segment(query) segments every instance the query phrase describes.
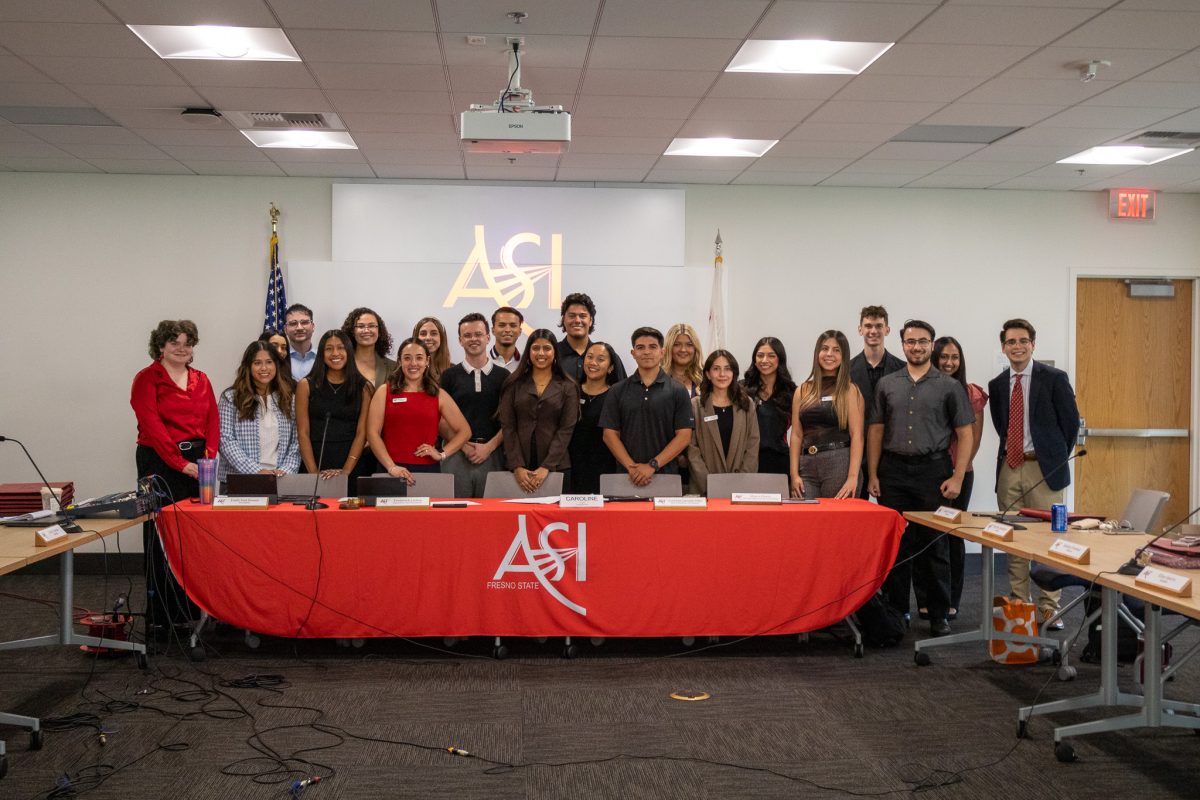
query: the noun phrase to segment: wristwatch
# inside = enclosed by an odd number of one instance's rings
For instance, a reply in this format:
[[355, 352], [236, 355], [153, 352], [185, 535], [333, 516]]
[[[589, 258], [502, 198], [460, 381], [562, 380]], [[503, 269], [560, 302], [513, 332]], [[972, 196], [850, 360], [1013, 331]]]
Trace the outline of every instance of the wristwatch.
[[660, 469], [660, 465], [657, 458], [653, 458], [647, 463], [656, 473]]

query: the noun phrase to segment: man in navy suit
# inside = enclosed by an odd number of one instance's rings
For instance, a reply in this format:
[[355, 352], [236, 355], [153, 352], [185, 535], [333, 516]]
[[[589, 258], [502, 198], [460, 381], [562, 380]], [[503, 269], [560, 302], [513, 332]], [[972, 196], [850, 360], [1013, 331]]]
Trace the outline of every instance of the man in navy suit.
[[[1064, 371], [1033, 361], [1037, 333], [1031, 323], [1019, 318], [1005, 321], [999, 339], [1010, 366], [989, 383], [989, 403], [992, 420], [1000, 440], [997, 462], [996, 491], [1000, 510], [1006, 509], [1027, 493], [1020, 506], [1048, 510], [1052, 504], [1063, 502], [1065, 488], [1070, 484], [1070, 471], [1067, 463], [1076, 441], [1080, 420], [1074, 392]], [[1029, 560], [1009, 555], [1008, 566], [1011, 594], [1025, 601], [1030, 600]], [[1057, 610], [1061, 592], [1038, 591], [1039, 618], [1044, 621]]]

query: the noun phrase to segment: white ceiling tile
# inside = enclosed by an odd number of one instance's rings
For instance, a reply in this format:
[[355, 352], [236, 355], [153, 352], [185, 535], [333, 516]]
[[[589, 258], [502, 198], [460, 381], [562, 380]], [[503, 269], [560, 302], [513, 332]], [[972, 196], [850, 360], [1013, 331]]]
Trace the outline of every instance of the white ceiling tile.
[[375, 173], [368, 164], [326, 163], [317, 162], [307, 163], [293, 162], [279, 165], [288, 177], [324, 177], [347, 178], [371, 178], [376, 177]]
[[606, 0], [599, 30], [600, 36], [653, 36], [709, 38], [744, 38], [749, 34], [764, 10], [770, 4], [765, 0], [658, 0], [652, 3], [641, 0]]
[[1200, 130], [1200, 109], [1162, 120], [1158, 125], [1165, 126], [1173, 130]]
[[0, 164], [12, 170], [19, 171], [44, 172], [64, 172], [95, 173], [103, 171], [83, 160], [69, 157], [48, 158], [42, 157], [0, 157]]
[[316, 89], [317, 85], [304, 64], [296, 62], [238, 62], [211, 60], [177, 60], [172, 63], [188, 82], [202, 91], [210, 87], [233, 87], [244, 88], [263, 87], [287, 89]]
[[173, 158], [182, 162], [203, 161], [226, 161], [241, 162], [264, 161], [268, 160], [259, 149], [246, 140], [245, 146], [239, 147], [188, 145], [163, 145], [161, 149]]
[[514, 165], [510, 167], [469, 165], [466, 171], [468, 180], [508, 180], [531, 181], [554, 181], [556, 171], [554, 167], [525, 167]]
[[795, 125], [795, 121], [791, 120], [717, 119], [693, 119], [684, 123], [676, 136], [690, 138], [723, 137], [749, 139], [779, 139], [790, 131]]
[[107, 84], [184, 86], [184, 81], [164, 61], [154, 58], [49, 57], [45, 56], [29, 55], [29, 62], [57, 81], [67, 84]]
[[[1113, 0], [1020, 0], [1020, 5], [1031, 7], [1059, 7], [1063, 8], [1100, 9], [1108, 8], [1114, 4]], [[1004, 0], [954, 0], [958, 5], [996, 5]], [[1115, 0], [1117, 3], [1122, 0]]]
[[0, 21], [7, 22], [19, 21], [26, 22], [41, 22], [110, 23], [115, 21], [112, 15], [106, 12], [102, 6], [92, 0], [6, 0], [0, 6]]
[[202, 96], [186, 86], [135, 86], [123, 84], [86, 85], [74, 84], [75, 93], [96, 107], [119, 108], [173, 108], [181, 110], [186, 107], [209, 105]]
[[1034, 79], [1001, 77], [989, 81], [961, 98], [961, 102], [973, 104], [1055, 105], [1068, 106], [1081, 102], [1113, 87], [1116, 83], [1097, 79], [1086, 83], [1073, 79]]
[[514, 166], [522, 168], [553, 168], [557, 166], [560, 156], [552, 154], [533, 154], [516, 156], [498, 153], [464, 153], [464, 161], [468, 167], [495, 167], [507, 169]]
[[810, 119], [788, 134], [785, 141], [857, 142], [881, 143], [907, 129], [911, 123], [902, 121], [889, 123], [878, 122], [866, 123], [859, 122], [841, 123], [819, 122]]
[[643, 173], [651, 168], [658, 160], [658, 156], [654, 155], [612, 154], [594, 154], [569, 152], [561, 159], [560, 168], [572, 168], [607, 169], [611, 170], [622, 169], [640, 169]]
[[323, 92], [317, 89], [294, 89], [215, 87], [205, 87], [203, 95], [217, 110], [245, 111], [329, 112], [334, 110]]
[[60, 158], [67, 157], [67, 153], [55, 145], [47, 142], [37, 141], [0, 141], [0, 160], [9, 157], [36, 158]]
[[697, 120], [714, 119], [781, 120], [798, 124], [817, 108], [821, 101], [811, 100], [774, 100], [758, 98], [709, 98], [699, 102], [691, 118]]
[[1160, 121], [1177, 115], [1187, 110], [1186, 108], [1122, 108], [1093, 105], [1080, 105], [1061, 112], [1044, 120], [1042, 124], [1048, 127], [1121, 128], [1131, 129], [1153, 125]]
[[[593, 69], [589, 68], [584, 76], [583, 93], [591, 95], [699, 97], [704, 95], [720, 73], [711, 71]], [[531, 88], [536, 85], [531, 81], [524, 81]]]
[[26, 131], [42, 140], [53, 143], [133, 145], [144, 146], [147, 142], [134, 133], [124, 128], [115, 126], [34, 125], [35, 126], [22, 126]]
[[[472, 0], [468, 2], [442, 0], [438, 5], [438, 15], [443, 31], [461, 33], [507, 32], [512, 35], [545, 34], [589, 35], [595, 23], [600, 0], [524, 0], [515, 4], [510, 0]], [[518, 26], [505, 15], [513, 10], [523, 11], [529, 15]], [[503, 45], [503, 34], [498, 38]]]
[[1188, 49], [1200, 46], [1200, 13], [1122, 10], [1118, 9], [1107, 12], [1063, 37], [1057, 44], [1062, 46], [1085, 47], [1111, 47], [1168, 49], [1173, 48]]
[[460, 149], [460, 139], [457, 134], [445, 133], [391, 133], [372, 132], [351, 134], [359, 147], [375, 150], [447, 151], [458, 153]]
[[854, 78], [838, 95], [838, 101], [886, 101], [900, 99], [910, 102], [950, 102], [959, 98], [980, 84], [984, 78], [977, 76], [964, 77], [950, 76], [909, 76], [875, 75], [867, 73]]
[[976, 6], [951, 5], [940, 8], [905, 38], [907, 42], [924, 43], [1015, 45], [1043, 45], [1049, 43], [1094, 15], [1095, 11], [1088, 9], [1014, 7], [1010, 5]]
[[391, 149], [380, 147], [370, 147], [359, 149], [368, 162], [375, 166], [383, 165], [442, 166], [462, 165], [464, 161], [462, 152], [457, 150], [423, 150], [411, 147], [403, 149]]
[[823, 174], [830, 175], [844, 168], [852, 163], [853, 159], [815, 158], [793, 157], [776, 157], [773, 150], [765, 156], [757, 160], [748, 167], [748, 172], [762, 172], [766, 171]]
[[320, 86], [326, 89], [387, 90], [406, 91], [449, 91], [444, 69], [439, 65], [316, 62], [308, 64], [315, 75]]
[[783, 140], [776, 145], [766, 156], [830, 159], [856, 159], [870, 152], [880, 146], [878, 142], [797, 140]]
[[61, 149], [70, 154], [93, 162], [98, 159], [114, 159], [143, 161], [156, 160], [170, 160], [170, 156], [156, 146], [145, 144], [101, 144], [79, 143], [58, 143]]
[[868, 188], [898, 188], [914, 180], [914, 176], [910, 174], [898, 174], [894, 175], [869, 173], [849, 173], [842, 171], [822, 181], [819, 185], [826, 186], [857, 187]]
[[935, 171], [939, 168], [946, 165], [946, 161], [884, 159], [870, 157], [858, 160], [845, 167], [842, 173], [858, 174], [909, 175], [925, 175]]
[[1176, 107], [1191, 108], [1200, 106], [1200, 74], [1195, 82], [1154, 82], [1139, 80], [1129, 81], [1092, 98], [1083, 104], [1089, 106], [1162, 107]]
[[[449, 97], [450, 106], [454, 112], [454, 117], [457, 122], [460, 113], [474, 103], [491, 107], [498, 98], [489, 92], [474, 93], [466, 92], [456, 92]], [[574, 93], [551, 93], [538, 91], [535, 95], [535, 101], [538, 106], [561, 106], [569, 112], [573, 112], [572, 104], [575, 99]]]
[[216, 161], [183, 161], [184, 165], [199, 175], [280, 177], [285, 175], [282, 169], [271, 161], [252, 161], [238, 162]]
[[1027, 126], [1040, 122], [1060, 110], [1061, 106], [1047, 105], [999, 104], [994, 103], [984, 104], [958, 102], [949, 105], [920, 122], [924, 124], [955, 125]]
[[556, 174], [557, 180], [563, 182], [580, 181], [610, 183], [640, 183], [645, 177], [648, 171], [641, 169], [605, 169], [560, 167]]
[[844, 101], [832, 100], [822, 106], [806, 121], [826, 123], [912, 123], [920, 122], [943, 107], [941, 103], [883, 102]]
[[1092, 60], [1101, 59], [1111, 61], [1111, 66], [1099, 68], [1098, 79], [1109, 81], [1122, 81], [1130, 79], [1179, 55], [1180, 49], [1105, 48], [1099, 53], [1095, 48], [1065, 47], [1056, 44], [1038, 51], [1008, 70], [1003, 77], [1012, 78], [1034, 78], [1078, 80], [1081, 68]]
[[430, 0], [355, 0], [351, 2], [332, 3], [309, 0], [270, 0], [271, 8], [286, 27], [295, 28], [357, 29], [372, 30], [434, 31], [434, 22]]
[[36, 143], [42, 141], [42, 139], [31, 134], [18, 126], [0, 119], [0, 142], [23, 143]]
[[0, 83], [0, 106], [29, 106], [82, 107], [90, 105], [86, 100], [63, 86], [57, 84], [35, 83]]
[[950, 161], [962, 158], [980, 149], [986, 145], [970, 143], [888, 142], [871, 152], [870, 159], [895, 159], [913, 161]]
[[800, 100], [823, 100], [831, 97], [850, 83], [852, 76], [832, 75], [806, 75], [794, 74], [786, 75], [751, 73], [722, 73], [710, 93], [709, 97], [770, 98]]
[[436, 36], [432, 33], [420, 33], [367, 30], [343, 31], [294, 29], [288, 31], [289, 39], [305, 62], [397, 63], [402, 64], [441, 64], [441, 53]]
[[572, 137], [600, 136], [629, 137], [658, 137], [663, 136], [674, 137], [680, 126], [680, 120], [658, 119], [633, 119], [614, 117], [577, 116], [572, 119]]
[[741, 39], [656, 38], [645, 37], [600, 37], [595, 40], [588, 61], [588, 68], [613, 69], [660, 69], [694, 71], [718, 71], [723, 70], [741, 44]]
[[156, 145], [200, 146], [217, 147], [238, 147], [249, 144], [242, 134], [228, 126], [223, 125], [215, 128], [168, 129], [150, 128], [140, 128], [133, 131], [144, 140]]
[[[542, 68], [562, 67], [571, 68], [582, 68], [588, 45], [588, 36], [548, 35], [523, 35], [525, 42], [521, 49], [521, 61], [523, 66]], [[509, 72], [509, 51], [502, 35], [488, 37], [488, 46], [481, 47], [468, 45], [464, 39], [456, 38], [444, 39], [446, 63], [453, 65], [468, 65], [494, 67], [499, 80], [506, 79]]]
[[260, 148], [261, 153], [273, 161], [282, 165], [291, 163], [364, 164], [365, 160], [358, 150], [336, 149], [275, 148]]
[[420, 133], [456, 133], [455, 118], [452, 114], [392, 114], [361, 112], [344, 112], [339, 115], [344, 123], [354, 132]]
[[1025, 162], [1038, 162], [1044, 165], [1072, 155], [1077, 149], [1070, 145], [1058, 146], [1027, 146], [1009, 145], [1002, 142], [984, 148], [966, 157], [967, 160], [980, 161]]
[[391, 178], [463, 180], [466, 176], [464, 167], [452, 165], [416, 165], [383, 164], [374, 166], [374, 172], [380, 178]]
[[[508, 73], [493, 66], [463, 65], [449, 66], [451, 84], [456, 93], [477, 94], [495, 101], [506, 87]], [[572, 94], [577, 90], [582, 70], [573, 68], [548, 68], [542, 67], [526, 69], [522, 67], [522, 87], [533, 91], [535, 102], [542, 104], [541, 97], [548, 93]]]
[[0, 81], [8, 83], [43, 83], [52, 82], [56, 79], [26, 61], [26, 59], [11, 55], [1, 55], [0, 60]]
[[1081, 149], [1106, 143], [1116, 138], [1126, 136], [1131, 132], [1127, 129], [1111, 128], [1058, 128], [1039, 125], [1012, 134], [1003, 140], [1006, 144], [1029, 146], [1054, 145], [1068, 145]]
[[156, 160], [113, 158], [93, 158], [87, 160], [106, 173], [115, 174], [193, 174], [191, 170], [174, 160]]
[[757, 39], [823, 39], [844, 41], [896, 42], [937, 7], [937, 3], [915, 4], [860, 2], [849, 3], [788, 1], [774, 4], [752, 36]]
[[871, 65], [867, 74], [874, 75], [951, 76], [971, 76], [990, 77], [1004, 70], [1035, 51], [1035, 47], [1025, 46], [947, 44], [918, 44], [905, 41], [896, 44]]
[[196, 25], [201, 24], [227, 25], [249, 27], [279, 27], [264, 3], [257, 0], [205, 0], [201, 3], [194, 0], [104, 0], [105, 4], [126, 24]]
[[230, 131], [234, 130], [226, 121], [220, 120], [212, 127], [198, 126], [180, 115], [184, 105], [181, 104], [173, 107], [155, 108], [119, 108], [99, 106], [99, 110], [121, 125], [136, 129], [149, 129], [191, 131]]
[[731, 182], [736, 185], [766, 185], [789, 186], [814, 186], [829, 177], [828, 173], [817, 172], [813, 173], [803, 172], [758, 172], [746, 171]]
[[570, 149], [570, 154], [607, 154], [660, 155], [670, 143], [672, 137], [626, 137], [592, 136], [584, 137], [574, 136]]
[[657, 168], [661, 170], [694, 171], [734, 171], [739, 172], [753, 165], [757, 159], [747, 158], [725, 157], [683, 156], [664, 156], [658, 160]]
[[985, 177], [961, 175], [944, 175], [939, 173], [915, 179], [904, 185], [908, 188], [934, 188], [957, 189], [984, 189], [997, 182]]
[[965, 159], [946, 166], [937, 171], [937, 175], [991, 178], [993, 182], [1019, 176], [1044, 166], [1045, 161], [977, 161]]
[[374, 112], [428, 114], [449, 113], [451, 109], [449, 95], [439, 92], [413, 92], [331, 89], [325, 93], [338, 112]]
[[1155, 81], [1165, 81], [1194, 82], [1200, 74], [1200, 50], [1196, 50], [1175, 58], [1167, 63], [1141, 75], [1141, 79]]
[[115, 24], [81, 24], [65, 23], [9, 22], [0, 27], [0, 45], [18, 55], [38, 55], [72, 57], [104, 57], [157, 58], [145, 44], [123, 25]]
[[587, 116], [608, 117], [630, 116], [640, 118], [653, 118], [683, 120], [688, 118], [694, 110], [699, 114], [698, 101], [694, 98], [597, 96], [582, 96], [574, 109], [574, 116], [579, 117]]
[[644, 181], [648, 183], [727, 184], [740, 174], [742, 170], [704, 170], [672, 169], [656, 168], [645, 176]]

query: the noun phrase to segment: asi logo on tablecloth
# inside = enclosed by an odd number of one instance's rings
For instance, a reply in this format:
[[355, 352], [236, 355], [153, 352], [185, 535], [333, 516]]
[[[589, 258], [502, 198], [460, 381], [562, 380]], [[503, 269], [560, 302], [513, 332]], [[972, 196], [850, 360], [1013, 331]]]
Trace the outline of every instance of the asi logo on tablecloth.
[[[543, 527], [537, 537], [536, 547], [532, 546], [526, 524], [526, 515], [522, 514], [518, 517], [518, 530], [492, 580], [487, 583], [487, 587], [493, 589], [532, 589], [543, 588], [560, 603], [582, 616], [588, 615], [586, 608], [568, 599], [554, 584], [560, 581], [565, 573], [567, 560], [574, 559], [574, 577], [577, 582], [586, 582], [586, 523], [581, 522], [576, 524], [576, 547], [555, 547], [550, 544], [550, 536], [555, 533], [570, 534], [570, 525], [564, 522], [552, 522]], [[509, 573], [532, 573], [536, 581], [504, 580], [504, 576]]]

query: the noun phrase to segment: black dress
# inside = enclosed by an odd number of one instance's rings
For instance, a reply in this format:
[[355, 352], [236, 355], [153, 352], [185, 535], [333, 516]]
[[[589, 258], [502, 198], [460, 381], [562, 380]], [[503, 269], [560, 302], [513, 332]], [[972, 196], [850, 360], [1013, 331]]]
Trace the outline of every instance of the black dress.
[[576, 494], [599, 494], [600, 475], [621, 472], [617, 467], [615, 459], [603, 441], [603, 429], [599, 427], [601, 412], [608, 394], [589, 395], [580, 388], [580, 414], [568, 450], [571, 465], [570, 476], [570, 492]]
[[[765, 402], [755, 397], [755, 401], [761, 439], [760, 443], [758, 472], [763, 473], [772, 473], [789, 474], [789, 448], [787, 440], [787, 432], [790, 425], [790, 411], [784, 411], [779, 404], [780, 398], [773, 396]], [[787, 406], [790, 410], [791, 397], [787, 397]]]
[[[309, 435], [314, 458], [319, 459], [318, 469], [342, 469], [349, 455], [357, 432], [357, 426], [362, 404], [362, 394], [361, 390], [347, 397], [344, 384], [336, 384], [326, 381], [319, 388], [310, 384], [309, 409]], [[374, 472], [375, 460], [366, 447], [351, 473], [351, 479]], [[324, 434], [324, 448], [322, 454], [322, 438]], [[353, 479], [349, 490], [353, 493]], [[328, 413], [328, 424], [326, 429], [326, 417]]]

